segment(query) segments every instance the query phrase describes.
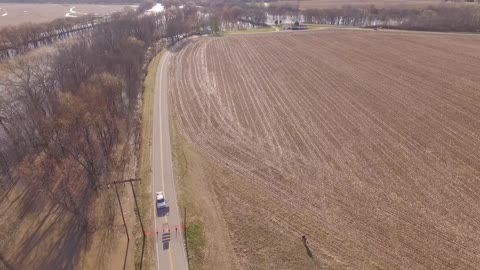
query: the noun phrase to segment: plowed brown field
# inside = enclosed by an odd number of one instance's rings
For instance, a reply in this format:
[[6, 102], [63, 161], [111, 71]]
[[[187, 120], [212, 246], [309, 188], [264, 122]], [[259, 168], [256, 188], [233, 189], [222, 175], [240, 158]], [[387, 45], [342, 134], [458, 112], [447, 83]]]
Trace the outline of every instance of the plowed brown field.
[[[215, 191], [214, 198], [219, 201], [238, 261], [246, 269], [473, 269], [480, 267], [480, 36], [344, 30], [315, 31], [249, 35], [196, 39], [178, 53], [173, 64], [172, 101], [174, 116], [177, 124], [190, 143], [225, 170], [230, 177], [210, 180]], [[300, 240], [302, 234], [307, 234], [311, 256], [307, 253]]]

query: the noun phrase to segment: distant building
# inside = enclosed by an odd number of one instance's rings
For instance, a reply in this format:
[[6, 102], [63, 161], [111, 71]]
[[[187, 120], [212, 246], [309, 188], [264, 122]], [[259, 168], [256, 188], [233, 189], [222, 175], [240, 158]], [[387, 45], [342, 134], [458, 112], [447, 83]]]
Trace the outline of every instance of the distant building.
[[283, 28], [285, 30], [307, 30], [308, 28], [307, 26], [303, 25], [296, 25], [298, 26], [292, 25], [284, 25]]

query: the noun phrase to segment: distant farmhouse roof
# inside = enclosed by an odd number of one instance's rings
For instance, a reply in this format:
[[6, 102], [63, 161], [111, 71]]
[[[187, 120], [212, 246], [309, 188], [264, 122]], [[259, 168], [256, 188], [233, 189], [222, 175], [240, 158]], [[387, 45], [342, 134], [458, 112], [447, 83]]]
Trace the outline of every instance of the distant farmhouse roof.
[[292, 25], [284, 25], [283, 28], [285, 30], [307, 30], [308, 28], [307, 26], [303, 25], [296, 25], [298, 26]]

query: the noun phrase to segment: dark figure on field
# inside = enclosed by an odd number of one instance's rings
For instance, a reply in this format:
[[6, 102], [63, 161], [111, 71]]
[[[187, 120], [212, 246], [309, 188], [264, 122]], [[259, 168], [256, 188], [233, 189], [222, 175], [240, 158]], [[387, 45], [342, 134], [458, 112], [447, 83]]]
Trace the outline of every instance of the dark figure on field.
[[313, 255], [310, 249], [307, 244], [307, 239], [305, 235], [302, 236], [302, 241], [304, 245], [304, 246], [306, 249], [307, 255], [311, 258], [313, 258]]

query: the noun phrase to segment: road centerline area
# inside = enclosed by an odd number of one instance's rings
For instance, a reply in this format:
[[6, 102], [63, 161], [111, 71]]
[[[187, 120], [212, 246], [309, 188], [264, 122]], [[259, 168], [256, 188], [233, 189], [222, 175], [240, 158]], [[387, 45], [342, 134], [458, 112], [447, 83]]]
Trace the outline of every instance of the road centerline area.
[[[183, 270], [187, 270], [188, 266], [182, 233], [176, 234], [172, 239], [171, 228], [177, 228], [180, 223], [180, 217], [178, 209], [175, 188], [172, 157], [171, 152], [168, 116], [168, 63], [172, 54], [167, 51], [161, 59], [156, 74], [154, 104], [154, 117], [152, 149], [153, 154], [152, 163], [152, 171], [153, 175], [152, 192], [155, 207], [154, 214], [155, 246], [157, 265], [157, 269]], [[161, 191], [164, 193], [164, 198], [166, 203], [166, 207], [158, 207], [156, 201], [156, 193]]]

